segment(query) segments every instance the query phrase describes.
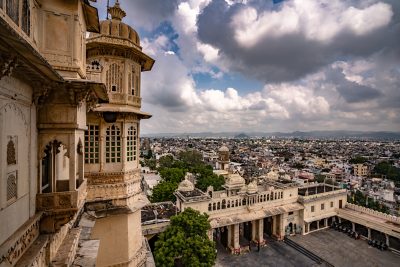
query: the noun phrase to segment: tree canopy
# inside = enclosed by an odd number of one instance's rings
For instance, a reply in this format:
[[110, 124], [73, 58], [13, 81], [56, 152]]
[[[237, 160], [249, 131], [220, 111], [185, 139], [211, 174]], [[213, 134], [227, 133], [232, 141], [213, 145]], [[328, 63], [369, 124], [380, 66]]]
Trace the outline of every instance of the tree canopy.
[[153, 203], [157, 202], [172, 201], [174, 202], [176, 199], [174, 193], [178, 186], [178, 184], [174, 182], [168, 181], [162, 181], [157, 184], [157, 185], [153, 187], [152, 192], [152, 196], [151, 194], [150, 201]]
[[208, 215], [203, 214], [190, 208], [188, 208], [178, 215], [171, 217], [171, 223], [165, 232], [161, 233], [157, 242], [156, 240], [154, 254], [157, 267], [158, 266], [213, 266], [216, 258], [215, 243], [208, 238], [207, 232], [211, 227], [208, 221]]

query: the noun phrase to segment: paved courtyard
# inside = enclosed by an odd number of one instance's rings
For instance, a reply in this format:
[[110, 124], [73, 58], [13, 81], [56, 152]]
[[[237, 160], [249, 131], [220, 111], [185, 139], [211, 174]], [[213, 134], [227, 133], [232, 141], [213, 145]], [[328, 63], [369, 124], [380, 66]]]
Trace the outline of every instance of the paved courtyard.
[[373, 247], [370, 247], [365, 240], [355, 240], [343, 233], [331, 229], [327, 229], [309, 234], [304, 236], [295, 236], [290, 238], [294, 241], [330, 263], [336, 267], [381, 267], [400, 266], [400, 256], [389, 251], [381, 251]]
[[[389, 267], [400, 266], [400, 256], [389, 251], [381, 251], [375, 248], [369, 246], [365, 240], [355, 240], [344, 234], [331, 229], [327, 229], [302, 236], [298, 235], [290, 238], [295, 242], [306, 248], [318, 256], [336, 267]], [[215, 267], [247, 267], [245, 266], [256, 267], [261, 266], [294, 267], [325, 266], [319, 265], [309, 258], [281, 241], [268, 240], [268, 245], [257, 252], [257, 248], [254, 246], [251, 252], [239, 256], [228, 254], [221, 245], [218, 245], [218, 253]]]
[[281, 267], [293, 267], [316, 266], [320, 266], [313, 261], [307, 257], [286, 244], [282, 240], [281, 242], [269, 240], [268, 245], [265, 247], [261, 248], [260, 252], [257, 252], [257, 248], [253, 246], [253, 250], [250, 252], [239, 256], [237, 255], [231, 255], [226, 252], [222, 247], [223, 246], [218, 246], [218, 254], [216, 263], [216, 267], [243, 267], [247, 266], [256, 267], [262, 266]]

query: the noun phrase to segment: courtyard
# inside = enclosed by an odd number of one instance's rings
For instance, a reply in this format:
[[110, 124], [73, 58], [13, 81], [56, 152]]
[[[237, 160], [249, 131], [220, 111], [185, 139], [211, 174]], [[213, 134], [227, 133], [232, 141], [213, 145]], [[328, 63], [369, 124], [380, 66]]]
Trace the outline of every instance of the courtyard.
[[[381, 251], [375, 248], [369, 246], [365, 240], [355, 240], [344, 234], [331, 229], [327, 229], [308, 234], [304, 236], [298, 235], [289, 238], [336, 267], [377, 267], [381, 266], [384, 267], [399, 266], [400, 256], [390, 251]], [[218, 250], [218, 254], [215, 267], [268, 266], [290, 267], [317, 266], [324, 266], [324, 263], [320, 265], [298, 251], [288, 245], [283, 241], [276, 241], [271, 239], [267, 239], [267, 245], [258, 252], [257, 247], [253, 246], [250, 252], [239, 256], [230, 254], [225, 250], [221, 244], [217, 245]]]

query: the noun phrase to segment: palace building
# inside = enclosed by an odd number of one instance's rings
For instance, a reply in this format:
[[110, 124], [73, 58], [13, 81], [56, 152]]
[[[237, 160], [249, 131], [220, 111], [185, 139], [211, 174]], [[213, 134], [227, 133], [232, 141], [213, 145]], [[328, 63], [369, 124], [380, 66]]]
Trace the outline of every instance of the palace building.
[[[283, 240], [286, 236], [297, 235], [305, 235], [315, 231], [327, 228], [335, 221], [347, 226], [360, 234], [363, 238], [380, 240], [393, 250], [400, 251], [400, 218], [392, 216], [347, 203], [347, 190], [328, 184], [310, 183], [301, 186], [289, 180], [269, 179], [245, 183], [245, 179], [235, 172], [225, 168], [229, 163], [229, 149], [223, 145], [219, 150], [219, 161], [217, 165], [221, 169], [214, 172], [225, 176], [224, 190], [215, 191], [210, 186], [206, 193], [198, 189], [188, 180], [182, 181], [175, 193], [176, 199], [176, 205], [179, 211], [191, 208], [207, 214], [212, 228], [209, 233], [209, 237], [220, 243], [232, 253], [237, 254], [249, 251], [251, 242], [261, 246], [265, 245], [267, 239]], [[146, 224], [146, 236], [151, 238], [157, 230], [157, 225]]]
[[145, 266], [148, 259], [148, 252], [141, 228], [140, 210], [148, 202], [141, 192], [138, 155], [139, 151], [140, 120], [152, 117], [141, 110], [141, 71], [150, 71], [155, 61], [143, 52], [137, 31], [121, 21], [126, 14], [117, 1], [107, 10], [111, 17], [99, 22], [97, 9], [90, 5], [89, 0], [0, 0], [0, 244], [0, 266]]

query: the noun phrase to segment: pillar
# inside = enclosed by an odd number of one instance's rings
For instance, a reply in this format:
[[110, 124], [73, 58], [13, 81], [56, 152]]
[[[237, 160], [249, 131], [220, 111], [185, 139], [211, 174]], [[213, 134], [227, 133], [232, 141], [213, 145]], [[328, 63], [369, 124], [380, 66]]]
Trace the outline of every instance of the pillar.
[[233, 232], [232, 234], [233, 230], [232, 225], [228, 225], [227, 228], [228, 233], [227, 234], [227, 240], [228, 238], [227, 244], [228, 248], [231, 247], [233, 247], [233, 241], [232, 243], [233, 237]]
[[389, 248], [390, 246], [390, 242], [389, 235], [387, 234], [385, 234], [386, 240], [386, 244]]
[[252, 231], [251, 240], [252, 241], [257, 239], [257, 226], [258, 222], [259, 221], [255, 220], [251, 222], [252, 227]]
[[367, 228], [368, 232], [368, 239], [371, 240], [371, 229], [369, 228]]
[[352, 222], [352, 231], [355, 232], [355, 224], [356, 223]]
[[70, 134], [69, 137], [69, 147], [67, 148], [69, 153], [69, 191], [75, 191], [76, 189], [76, 182], [77, 164], [76, 166], [77, 158], [77, 152], [75, 136], [74, 134]]
[[338, 219], [340, 225], [341, 221], [341, 218], [340, 217]]
[[328, 218], [325, 218], [325, 227], [328, 227]]
[[213, 239], [213, 229], [212, 228], [207, 231], [208, 238], [212, 241]]
[[317, 221], [317, 229], [319, 229], [320, 228], [319, 221], [318, 219]]
[[260, 219], [258, 220], [257, 231], [258, 229], [257, 234], [257, 239], [259, 243], [263, 243], [264, 242], [263, 237], [264, 221], [264, 219]]
[[234, 224], [233, 227], [233, 246], [235, 250], [239, 249], [240, 248], [239, 239], [239, 224]]

